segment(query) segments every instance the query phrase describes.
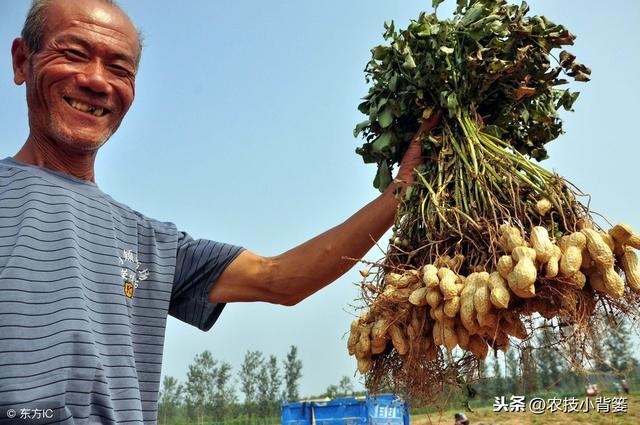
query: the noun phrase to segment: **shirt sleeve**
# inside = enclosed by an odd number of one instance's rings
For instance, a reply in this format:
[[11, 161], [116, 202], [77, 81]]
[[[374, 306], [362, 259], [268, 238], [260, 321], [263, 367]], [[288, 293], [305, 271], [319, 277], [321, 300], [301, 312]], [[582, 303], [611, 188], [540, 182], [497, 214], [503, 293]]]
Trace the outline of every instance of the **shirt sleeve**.
[[169, 314], [178, 319], [205, 331], [211, 328], [224, 308], [224, 303], [215, 304], [208, 302], [208, 294], [219, 277], [225, 269], [244, 249], [238, 246], [207, 240], [199, 239], [195, 240], [185, 232], [178, 232], [178, 239], [175, 272], [169, 309]]

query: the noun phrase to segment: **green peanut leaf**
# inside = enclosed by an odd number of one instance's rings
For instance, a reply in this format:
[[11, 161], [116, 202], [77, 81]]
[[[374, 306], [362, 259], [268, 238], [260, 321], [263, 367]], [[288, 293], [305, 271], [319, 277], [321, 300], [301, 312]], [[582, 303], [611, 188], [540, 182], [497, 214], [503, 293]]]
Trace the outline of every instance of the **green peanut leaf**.
[[372, 151], [376, 153], [382, 153], [388, 149], [391, 144], [392, 140], [392, 134], [390, 131], [386, 131], [375, 140], [372, 145]]
[[378, 114], [378, 121], [383, 128], [386, 128], [390, 126], [393, 122], [393, 116], [392, 111], [390, 106], [386, 106], [382, 112]]
[[366, 128], [370, 125], [370, 121], [368, 120], [366, 120], [362, 122], [358, 124], [357, 124], [353, 132], [354, 136], [355, 137], [356, 137]]
[[[383, 160], [378, 167], [378, 171], [376, 177], [378, 185], [377, 187], [381, 192], [385, 190], [393, 180], [391, 175], [391, 171], [389, 166], [386, 160]], [[374, 185], [375, 187], [375, 182]]]

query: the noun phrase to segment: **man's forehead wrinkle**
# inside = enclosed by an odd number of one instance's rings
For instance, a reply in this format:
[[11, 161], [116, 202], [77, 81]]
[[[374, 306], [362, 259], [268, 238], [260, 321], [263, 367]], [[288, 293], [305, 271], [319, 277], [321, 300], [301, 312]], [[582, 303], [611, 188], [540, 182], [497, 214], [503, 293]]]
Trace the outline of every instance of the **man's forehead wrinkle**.
[[92, 32], [97, 33], [104, 36], [116, 38], [128, 43], [130, 42], [137, 46], [137, 39], [132, 39], [130, 35], [122, 31], [118, 30], [114, 28], [106, 27], [93, 23], [76, 20], [72, 22], [74, 27], [85, 29]]
[[[132, 36], [137, 36], [137, 31], [129, 18], [119, 10], [116, 9], [114, 14], [104, 9], [96, 8], [91, 11], [88, 15], [79, 15], [74, 18], [78, 21], [91, 22], [97, 25], [103, 26], [105, 28], [121, 34], [128, 38]], [[119, 27], [127, 28], [131, 33], [125, 32], [127, 31], [116, 29]]]

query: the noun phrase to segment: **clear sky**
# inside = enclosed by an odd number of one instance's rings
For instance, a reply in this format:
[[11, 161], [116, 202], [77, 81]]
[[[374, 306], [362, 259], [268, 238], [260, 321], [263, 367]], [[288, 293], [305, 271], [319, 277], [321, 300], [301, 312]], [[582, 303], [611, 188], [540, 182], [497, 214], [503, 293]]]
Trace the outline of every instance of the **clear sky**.
[[[382, 41], [383, 21], [393, 19], [402, 27], [422, 10], [431, 10], [431, 1], [346, 0], [212, 1], [124, 0], [120, 2], [147, 37], [138, 80], [136, 101], [120, 129], [97, 156], [97, 182], [103, 191], [149, 216], [174, 223], [194, 236], [239, 244], [262, 255], [276, 255], [343, 221], [377, 195], [371, 184], [376, 169], [364, 165], [354, 151], [360, 142], [351, 136], [355, 124], [363, 120], [356, 107], [367, 91], [363, 71], [372, 47]], [[632, 0], [530, 0], [531, 10], [565, 25], [579, 37], [571, 50], [593, 70], [592, 82], [579, 87], [582, 92], [573, 114], [564, 114], [566, 134], [548, 146], [551, 158], [546, 164], [592, 195], [591, 206], [614, 222], [627, 222], [639, 230], [637, 179], [640, 151], [637, 131], [639, 86], [640, 1]], [[283, 358], [290, 345], [298, 345], [303, 362], [302, 395], [318, 394], [345, 375], [354, 376], [355, 362], [346, 353], [346, 338], [352, 312], [349, 305], [359, 292], [353, 284], [360, 277], [355, 270], [294, 308], [255, 303], [228, 305], [218, 322], [208, 334], [170, 318], [167, 329], [163, 373], [185, 380], [188, 362], [205, 349], [211, 350], [216, 358], [230, 362], [236, 371], [246, 350], [258, 350]], [[11, 41], [20, 31], [28, 5], [26, 0], [0, 0], [0, 87], [0, 157], [15, 155], [28, 133], [24, 88], [13, 85], [10, 57]], [[438, 13], [448, 16], [455, 1], [447, 0]], [[368, 255], [377, 259], [382, 255], [376, 250]]]

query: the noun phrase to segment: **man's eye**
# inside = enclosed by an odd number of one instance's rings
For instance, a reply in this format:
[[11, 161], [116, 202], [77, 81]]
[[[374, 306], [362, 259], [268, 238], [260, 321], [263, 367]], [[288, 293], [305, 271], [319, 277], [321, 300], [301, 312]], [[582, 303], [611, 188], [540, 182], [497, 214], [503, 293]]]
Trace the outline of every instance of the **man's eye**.
[[72, 59], [85, 59], [86, 57], [83, 53], [77, 50], [73, 49], [67, 49], [64, 51], [66, 55]]
[[122, 66], [118, 65], [111, 65], [110, 67], [115, 74], [122, 76], [127, 76], [132, 75], [132, 72], [128, 69]]

